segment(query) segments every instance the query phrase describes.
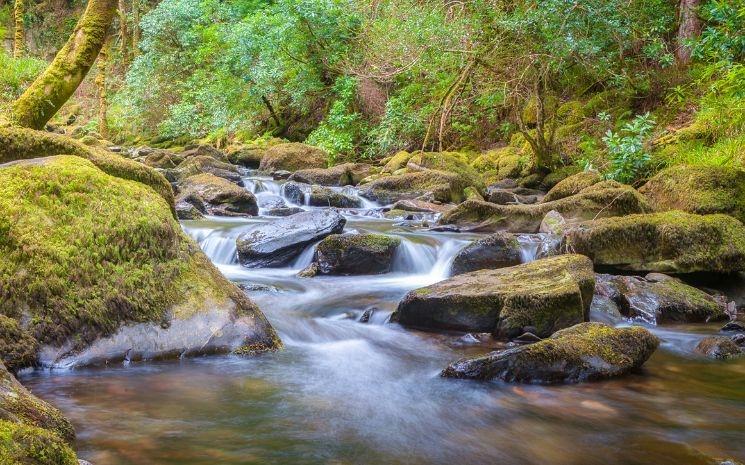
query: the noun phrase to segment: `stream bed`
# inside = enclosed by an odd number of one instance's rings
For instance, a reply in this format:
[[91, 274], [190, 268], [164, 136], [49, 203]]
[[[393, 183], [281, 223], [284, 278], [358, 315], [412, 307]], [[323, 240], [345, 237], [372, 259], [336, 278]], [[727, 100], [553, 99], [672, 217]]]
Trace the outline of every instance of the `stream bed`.
[[[715, 333], [720, 325], [651, 328], [664, 342], [639, 374], [608, 382], [556, 387], [527, 386], [441, 379], [438, 372], [454, 359], [500, 347], [501, 343], [453, 334], [426, 334], [386, 323], [388, 318], [407, 291], [446, 279], [453, 256], [478, 235], [439, 232], [381, 217], [379, 206], [367, 202], [359, 209], [345, 212], [348, 221], [344, 231], [375, 232], [398, 236], [403, 240], [390, 273], [376, 276], [298, 278], [297, 273], [311, 263], [314, 248], [310, 247], [289, 267], [276, 269], [246, 269], [236, 262], [235, 237], [270, 219], [262, 216], [248, 219], [214, 218], [183, 222], [183, 226], [227, 277], [243, 286], [279, 332], [286, 349], [252, 358], [223, 356], [86, 369], [38, 371], [22, 376], [23, 383], [39, 396], [59, 407], [77, 426], [79, 456], [97, 465], [318, 464], [446, 464], [557, 465], [710, 464], [714, 458], [745, 459], [745, 358], [724, 362], [705, 361], [690, 354], [700, 336]], [[282, 196], [281, 184], [249, 175], [244, 183], [259, 196]], [[541, 238], [522, 236], [524, 262], [533, 259], [542, 245]], [[368, 309], [374, 309], [367, 324], [357, 321]]]

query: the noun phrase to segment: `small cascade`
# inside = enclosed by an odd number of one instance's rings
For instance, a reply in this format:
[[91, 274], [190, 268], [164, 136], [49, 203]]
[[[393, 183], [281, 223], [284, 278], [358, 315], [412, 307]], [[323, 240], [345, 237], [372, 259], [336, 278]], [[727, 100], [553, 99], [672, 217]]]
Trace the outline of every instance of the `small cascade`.
[[225, 265], [233, 264], [237, 263], [237, 254], [236, 239], [234, 238], [215, 235], [210, 235], [199, 243], [200, 246], [204, 252], [213, 263]]
[[468, 241], [450, 239], [446, 241], [438, 250], [437, 259], [430, 271], [430, 276], [437, 281], [445, 279], [449, 277], [452, 264], [459, 251], [469, 243]]
[[311, 265], [315, 253], [316, 245], [318, 244], [314, 244], [311, 246], [306, 247], [304, 251], [300, 254], [292, 264], [290, 268], [297, 270], [302, 270], [306, 268]]
[[526, 263], [534, 261], [538, 259], [545, 258], [556, 254], [560, 243], [560, 239], [557, 235], [542, 234], [521, 234], [516, 237], [521, 247], [521, 259], [522, 263]]
[[438, 256], [437, 249], [432, 245], [424, 243], [416, 243], [406, 238], [402, 238], [402, 241], [396, 253], [392, 267], [392, 271], [410, 274], [428, 274], [433, 268], [437, 261]]

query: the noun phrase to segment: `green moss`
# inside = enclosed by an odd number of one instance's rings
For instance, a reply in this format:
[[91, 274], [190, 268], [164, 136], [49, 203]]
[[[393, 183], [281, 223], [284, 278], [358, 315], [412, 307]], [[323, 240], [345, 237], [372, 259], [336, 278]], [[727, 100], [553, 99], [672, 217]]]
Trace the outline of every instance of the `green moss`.
[[649, 198], [653, 207], [659, 210], [680, 210], [692, 213], [702, 214], [721, 213], [732, 215], [741, 221], [745, 221], [745, 171], [736, 168], [709, 166], [692, 166], [680, 165], [663, 170], [647, 182], [639, 191]]
[[27, 318], [31, 321], [28, 329], [41, 344], [61, 345], [69, 341], [73, 350], [82, 348], [100, 337], [111, 335], [124, 323], [147, 322], [168, 322], [170, 318], [186, 318], [203, 309], [206, 302], [236, 306], [236, 312], [253, 311], [262, 317], [238, 289], [223, 278], [194, 243], [182, 231], [163, 199], [144, 185], [107, 175], [88, 161], [75, 156], [59, 156], [7, 165], [0, 170], [0, 254], [5, 258], [0, 263], [0, 313], [15, 319]]
[[590, 256], [596, 264], [609, 265], [633, 270], [684, 273], [703, 271], [728, 273], [745, 269], [745, 228], [737, 219], [724, 215], [697, 215], [676, 211], [633, 215], [589, 221], [567, 230], [566, 245], [570, 250]]
[[334, 234], [326, 238], [318, 244], [317, 249], [320, 253], [333, 253], [345, 249], [355, 247], [362, 247], [369, 250], [374, 253], [384, 252], [392, 248], [398, 247], [401, 243], [400, 238], [379, 234], [345, 234], [347, 235]]
[[547, 194], [544, 198], [542, 202], [550, 202], [574, 195], [589, 187], [603, 180], [598, 171], [583, 171], [570, 176], [557, 183]]
[[82, 145], [78, 142], [63, 136], [29, 129], [11, 128], [0, 128], [0, 163], [58, 155], [74, 155], [87, 159], [107, 174], [123, 179], [140, 182], [150, 187], [168, 202], [175, 218], [174, 198], [171, 186], [164, 176], [153, 169], [136, 162], [106, 151]]
[[296, 143], [284, 143], [270, 146], [266, 152], [261, 162], [259, 169], [262, 171], [269, 172], [279, 170], [295, 171], [303, 169], [316, 168], [326, 168], [327, 164], [328, 154], [320, 148], [304, 144]]
[[391, 174], [400, 169], [406, 166], [407, 163], [412, 156], [412, 154], [408, 152], [404, 151], [400, 151], [391, 157], [384, 165], [381, 171], [383, 173]]
[[483, 191], [483, 182], [479, 174], [469, 163], [469, 158], [468, 154], [455, 152], [440, 152], [436, 153], [426, 152], [417, 152], [410, 157], [406, 165], [409, 170], [414, 170], [419, 171], [424, 169], [456, 174], [460, 178], [467, 184], [474, 187], [478, 190]]
[[366, 197], [388, 203], [392, 203], [398, 200], [415, 198], [431, 192], [435, 200], [442, 202], [455, 202], [462, 201], [464, 197], [464, 189], [470, 186], [467, 179], [462, 178], [456, 174], [433, 170], [425, 170], [416, 172], [382, 177], [365, 185], [363, 193]]
[[7, 465], [77, 465], [78, 461], [75, 454], [67, 444], [53, 433], [36, 427], [0, 420], [0, 464]]
[[542, 184], [544, 188], [551, 189], [561, 181], [569, 177], [582, 171], [580, 167], [576, 165], [569, 165], [557, 169], [553, 171], [544, 177]]
[[21, 328], [17, 321], [0, 314], [0, 361], [4, 362], [10, 371], [14, 372], [22, 368], [32, 366], [36, 364], [38, 348], [38, 342], [28, 332]]

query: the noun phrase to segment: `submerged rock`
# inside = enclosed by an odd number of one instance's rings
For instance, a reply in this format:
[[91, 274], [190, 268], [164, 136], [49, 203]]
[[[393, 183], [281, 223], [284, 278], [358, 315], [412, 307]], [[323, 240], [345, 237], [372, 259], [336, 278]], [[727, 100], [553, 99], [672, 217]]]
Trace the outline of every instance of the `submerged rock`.
[[626, 317], [639, 318], [651, 324], [678, 323], [690, 323], [726, 320], [728, 317], [715, 298], [704, 292], [686, 284], [679, 280], [671, 278], [654, 280], [631, 276], [614, 276], [597, 274], [595, 294], [607, 297], [617, 304], [620, 312]]
[[318, 168], [326, 168], [328, 156], [325, 151], [317, 147], [299, 143], [281, 143], [268, 148], [265, 153], [260, 163], [259, 170], [265, 172], [271, 172], [283, 170], [292, 172], [305, 169]]
[[642, 366], [654, 352], [659, 344], [658, 338], [642, 327], [620, 328], [613, 328], [600, 323], [583, 323], [557, 332], [549, 338], [536, 343], [455, 362], [446, 368], [441, 375], [445, 377], [484, 380], [498, 379], [506, 382], [544, 384], [574, 383], [607, 379], [624, 375]]
[[697, 215], [676, 211], [659, 213], [632, 215], [621, 217], [600, 219], [581, 223], [568, 229], [564, 242], [566, 249], [591, 257], [596, 265], [605, 265], [627, 270], [681, 273], [704, 272], [728, 273], [745, 270], [745, 227], [738, 220], [726, 215]]
[[556, 211], [566, 219], [576, 221], [625, 215], [651, 211], [644, 198], [637, 191], [630, 187], [611, 183], [599, 183], [583, 190], [578, 194], [558, 200], [531, 205], [497, 205], [492, 203], [470, 200], [462, 203], [442, 217], [441, 223], [469, 227], [482, 231], [491, 231], [504, 230], [510, 232], [534, 233], [538, 231], [543, 220], [549, 212]]
[[456, 275], [483, 269], [495, 269], [508, 267], [520, 264], [522, 251], [521, 246], [516, 237], [507, 233], [496, 233], [474, 242], [463, 248], [454, 258], [451, 270], [451, 275]]
[[308, 184], [314, 184], [324, 186], [356, 186], [363, 179], [371, 175], [373, 169], [370, 165], [362, 163], [346, 163], [328, 168], [320, 168], [306, 169], [297, 171], [289, 178], [290, 180]]
[[184, 204], [191, 204], [201, 213], [222, 216], [258, 216], [258, 207], [256, 197], [249, 191], [219, 177], [207, 173], [188, 177], [180, 184], [176, 202], [183, 206], [176, 212], [181, 212], [179, 217], [183, 219], [191, 219], [183, 217], [188, 211]]
[[[144, 353], [150, 358], [243, 350], [247, 347], [273, 349], [281, 345], [275, 332], [255, 305], [222, 276], [173, 218], [167, 203], [147, 186], [107, 175], [84, 159], [73, 156], [57, 156], [3, 165], [0, 169], [0, 224], [7, 226], [0, 238], [0, 287], [7, 290], [0, 304], [0, 313], [18, 322], [42, 346], [40, 361], [45, 365], [84, 365], [95, 356], [98, 362], [118, 361]], [[188, 323], [204, 315], [219, 315], [220, 325], [188, 327]], [[153, 329], [182, 327], [179, 337], [164, 338]], [[143, 328], [135, 337], [125, 338], [131, 327]], [[215, 328], [231, 337], [216, 338]]]
[[658, 210], [679, 210], [699, 214], [723, 213], [733, 216], [741, 221], [745, 222], [745, 171], [737, 168], [718, 166], [694, 166], [680, 165], [663, 170], [647, 182], [640, 190], [650, 201], [654, 208]]
[[508, 268], [493, 270], [482, 270], [456, 276], [445, 281], [409, 292], [399, 304], [391, 320], [406, 326], [428, 330], [447, 330], [491, 332], [498, 336], [512, 338], [529, 331], [540, 337], [547, 337], [555, 331], [587, 320], [595, 283], [591, 261], [585, 257], [577, 255], [562, 255]]
[[713, 336], [703, 338], [697, 345], [695, 349], [696, 352], [709, 358], [720, 359], [727, 359], [742, 356], [744, 353], [742, 349], [730, 338], [722, 336]]
[[286, 265], [300, 254], [304, 248], [332, 234], [337, 234], [341, 233], [347, 220], [337, 212], [330, 210], [315, 210], [296, 214], [262, 225], [240, 236], [237, 240], [238, 257], [242, 265], [253, 268], [268, 267], [278, 267]]
[[395, 253], [401, 242], [400, 238], [376, 234], [347, 234], [343, 235], [332, 235], [324, 239], [318, 244], [314, 258], [317, 274], [332, 275], [365, 275], [386, 273], [390, 271]]

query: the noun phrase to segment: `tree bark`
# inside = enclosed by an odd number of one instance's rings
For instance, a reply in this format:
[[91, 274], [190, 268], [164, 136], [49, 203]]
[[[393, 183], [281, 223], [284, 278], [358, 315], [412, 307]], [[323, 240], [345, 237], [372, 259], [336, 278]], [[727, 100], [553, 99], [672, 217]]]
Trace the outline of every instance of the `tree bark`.
[[14, 124], [35, 129], [41, 129], [71, 96], [88, 73], [106, 40], [109, 28], [117, 9], [117, 0], [89, 0], [88, 6], [77, 24], [75, 29], [65, 45], [58, 53], [53, 61], [14, 104], [11, 116]]
[[14, 58], [21, 58], [25, 53], [25, 29], [24, 24], [25, 0], [15, 0], [14, 7], [14, 43], [13, 54]]
[[120, 39], [120, 46], [122, 58], [122, 61], [126, 67], [130, 60], [129, 53], [129, 42], [127, 18], [126, 4], [124, 0], [118, 0], [119, 31]]
[[691, 47], [685, 43], [699, 36], [702, 30], [702, 23], [698, 15], [698, 11], [701, 0], [680, 0], [679, 9], [679, 20], [678, 41], [676, 55], [680, 64], [689, 64], [691, 60]]
[[109, 36], [101, 50], [97, 61], [98, 73], [95, 80], [95, 83], [98, 89], [98, 123], [99, 133], [103, 139], [108, 139], [109, 135], [107, 120], [107, 111], [108, 107], [107, 96], [107, 84], [108, 70], [110, 62], [111, 37]]

